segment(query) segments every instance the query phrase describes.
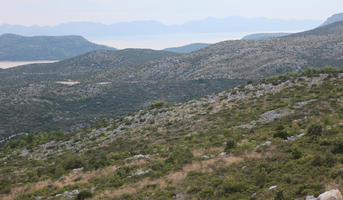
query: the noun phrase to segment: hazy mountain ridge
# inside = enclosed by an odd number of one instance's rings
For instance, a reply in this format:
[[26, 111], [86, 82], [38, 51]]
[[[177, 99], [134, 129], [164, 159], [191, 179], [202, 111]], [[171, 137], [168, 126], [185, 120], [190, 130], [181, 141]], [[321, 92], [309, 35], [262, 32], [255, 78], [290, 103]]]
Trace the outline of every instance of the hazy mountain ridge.
[[164, 49], [162, 50], [176, 53], [191, 53], [195, 51], [197, 51], [203, 48], [205, 48], [211, 45], [212, 44], [202, 43], [193, 43], [191, 44], [178, 47], [173, 47]]
[[[254, 34], [251, 34], [246, 36], [241, 39], [244, 40], [262, 40], [271, 38], [276, 37], [281, 37], [285, 36], [292, 35], [292, 33], [258, 33]], [[329, 25], [338, 22], [343, 21], [343, 13], [337, 13], [339, 14], [335, 14], [330, 17], [322, 24], [318, 27]]]
[[176, 79], [180, 80], [187, 79], [199, 79], [203, 78], [208, 79], [227, 78], [259, 79], [269, 76], [287, 72], [296, 71], [307, 66], [318, 67], [323, 67], [330, 65], [340, 68], [343, 64], [342, 52], [343, 54], [343, 35], [341, 34], [343, 30], [343, 22], [339, 22], [330, 25], [280, 38], [272, 38], [267, 40], [257, 41], [242, 40], [221, 42], [210, 46], [193, 53], [172, 58], [166, 58], [145, 66], [138, 76], [140, 76], [144, 79]]
[[82, 35], [90, 39], [102, 39], [125, 36], [149, 35], [178, 34], [203, 33], [234, 32], [250, 32], [269, 31], [292, 30], [301, 30], [313, 28], [319, 25], [322, 22], [315, 20], [285, 20], [277, 19], [257, 18], [227, 17], [229, 18], [221, 19], [209, 18], [187, 22], [179, 25], [165, 25], [155, 21], [145, 21], [123, 22], [111, 24], [105, 24], [89, 22], [73, 22], [51, 26], [33, 26], [29, 27], [17, 25], [0, 25], [0, 33], [12, 33], [30, 36], [31, 35]]
[[255, 33], [257, 34], [252, 34], [244, 36], [242, 39], [243, 40], [263, 40], [276, 37], [281, 37], [286, 36], [292, 34], [290, 33]]
[[115, 50], [115, 49], [103, 45], [99, 45], [92, 43], [88, 41], [84, 38], [80, 36], [40, 36], [26, 37], [18, 35], [10, 34], [4, 34], [0, 36], [0, 60], [7, 61], [23, 61], [46, 60], [61, 60], [69, 58], [83, 54], [92, 51], [102, 49]]
[[336, 14], [328, 18], [321, 26], [323, 26], [338, 22], [343, 21], [343, 13], [340, 13]]

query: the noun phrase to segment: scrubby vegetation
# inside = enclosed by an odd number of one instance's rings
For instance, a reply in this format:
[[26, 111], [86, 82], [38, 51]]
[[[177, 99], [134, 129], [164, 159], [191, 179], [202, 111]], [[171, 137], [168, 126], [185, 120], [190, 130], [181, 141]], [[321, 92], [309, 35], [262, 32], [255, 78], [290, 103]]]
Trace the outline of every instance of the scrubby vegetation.
[[308, 195], [317, 195], [332, 187], [342, 187], [343, 179], [343, 124], [343, 71], [328, 69], [317, 70], [307, 69], [303, 74], [292, 73], [237, 87], [233, 89], [204, 97], [182, 104], [164, 106], [162, 102], [154, 102], [149, 109], [131, 114], [125, 117], [112, 120], [101, 120], [90, 127], [69, 133], [58, 131], [49, 134], [23, 135], [18, 139], [5, 143], [0, 152], [0, 191], [2, 199], [34, 199], [38, 198], [65, 199], [176, 199], [287, 199], [304, 198]]

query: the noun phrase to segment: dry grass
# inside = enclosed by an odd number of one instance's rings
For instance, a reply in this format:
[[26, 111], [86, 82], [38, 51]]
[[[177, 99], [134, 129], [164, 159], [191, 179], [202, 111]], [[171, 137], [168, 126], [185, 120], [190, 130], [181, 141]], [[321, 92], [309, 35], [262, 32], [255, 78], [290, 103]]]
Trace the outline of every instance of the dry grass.
[[[51, 180], [51, 179], [40, 181], [32, 185], [28, 185], [17, 187], [11, 189], [11, 193], [7, 195], [0, 196], [0, 200], [10, 200], [15, 199], [16, 196], [26, 193], [32, 193], [50, 185], [51, 185], [57, 188], [62, 188], [68, 185], [73, 185], [77, 184], [86, 183], [91, 179], [95, 177], [107, 176], [111, 174], [121, 166], [120, 166], [112, 165], [114, 166], [109, 166], [103, 169], [85, 172], [81, 171], [76, 172], [72, 172], [65, 176], [61, 179], [56, 181]], [[123, 165], [124, 166], [132, 166], [145, 164], [148, 161], [144, 160], [135, 160], [130, 162]]]
[[[217, 157], [212, 159], [202, 161], [194, 162], [191, 164], [185, 165], [181, 171], [176, 172], [172, 172], [161, 178], [153, 180], [149, 179], [151, 178], [146, 178], [136, 183], [129, 185], [125, 185], [119, 189], [111, 190], [106, 190], [100, 194], [93, 197], [93, 199], [108, 199], [111, 197], [119, 197], [123, 195], [132, 195], [141, 191], [149, 185], [157, 185], [161, 188], [171, 185], [177, 186], [183, 182], [187, 176], [189, 172], [193, 171], [204, 172], [212, 172], [215, 168], [222, 167], [228, 167], [235, 163], [242, 162], [246, 158], [257, 158], [268, 157], [273, 154], [269, 153], [263, 154], [254, 152], [240, 157], [230, 156]], [[200, 150], [195, 150], [192, 152], [196, 155], [200, 154], [204, 151]]]

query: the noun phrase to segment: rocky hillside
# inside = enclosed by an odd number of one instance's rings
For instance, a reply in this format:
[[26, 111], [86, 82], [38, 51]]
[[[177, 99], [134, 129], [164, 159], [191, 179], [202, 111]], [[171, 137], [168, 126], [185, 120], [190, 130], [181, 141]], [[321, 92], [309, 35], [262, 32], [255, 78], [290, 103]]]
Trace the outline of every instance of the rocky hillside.
[[67, 130], [71, 127], [81, 127], [105, 117], [122, 116], [146, 107], [153, 101], [162, 100], [168, 103], [178, 103], [226, 89], [251, 80], [257, 80], [287, 72], [299, 71], [307, 66], [316, 67], [323, 67], [328, 66], [339, 67], [343, 66], [343, 22], [325, 26], [309, 31], [279, 38], [273, 38], [261, 41], [227, 41], [219, 43], [189, 54], [179, 55], [171, 52], [161, 51], [131, 49], [119, 51], [98, 51], [52, 64], [39, 64], [20, 67], [0, 71], [0, 136], [15, 134], [23, 132], [37, 132], [61, 129]]
[[321, 27], [316, 29], [279, 38], [272, 38], [267, 40], [257, 41], [249, 41], [245, 40], [229, 41], [222, 42], [196, 52], [189, 54], [171, 58], [162, 59], [145, 66], [137, 76], [146, 79], [158, 80], [159, 79], [176, 79], [180, 80], [199, 79], [215, 79], [219, 78], [234, 79], [259, 79], [270, 76], [287, 72], [297, 71], [307, 66], [316, 67], [323, 67], [330, 66], [339, 67], [343, 66], [343, 34], [341, 34], [343, 30], [343, 22], [339, 22], [330, 25]]
[[62, 129], [67, 131], [87, 125], [105, 117], [122, 116], [146, 107], [152, 102], [158, 100], [163, 100], [168, 103], [181, 102], [209, 94], [215, 91], [223, 90], [245, 82], [245, 80], [187, 80], [183, 81], [161, 80], [157, 82], [140, 80], [131, 80], [131, 76], [137, 73], [140, 69], [137, 65], [143, 63], [167, 57], [175, 56], [175, 53], [142, 49], [128, 49], [117, 51], [97, 51], [56, 63], [50, 64], [39, 64], [24, 66], [0, 71], [0, 138], [22, 133], [35, 133]]
[[0, 61], [24, 61], [47, 60], [61, 60], [69, 58], [83, 54], [89, 52], [102, 49], [108, 49], [106, 50], [115, 49], [106, 46], [100, 45], [95, 44], [88, 41], [84, 38], [80, 36], [42, 36], [26, 37], [18, 35], [12, 34], [4, 34], [0, 36]]
[[329, 199], [335, 195], [340, 200], [343, 178], [342, 168], [343, 152], [342, 124], [343, 120], [343, 71], [336, 71], [330, 68], [323, 70], [314, 70], [306, 69], [303, 74], [290, 73], [207, 96], [181, 104], [167, 105], [162, 102], [153, 102], [150, 107], [122, 118], [100, 121], [91, 127], [80, 129], [69, 134], [58, 131], [50, 134], [24, 135], [19, 139], [8, 142], [0, 149], [0, 186], [1, 199], [154, 199], [302, 199]]

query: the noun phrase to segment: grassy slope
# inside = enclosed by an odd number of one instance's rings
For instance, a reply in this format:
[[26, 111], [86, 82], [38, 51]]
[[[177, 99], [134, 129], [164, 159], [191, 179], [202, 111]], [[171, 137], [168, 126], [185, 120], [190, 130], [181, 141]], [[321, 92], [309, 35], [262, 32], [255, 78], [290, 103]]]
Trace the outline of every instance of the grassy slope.
[[[307, 195], [317, 195], [328, 189], [342, 187], [343, 175], [340, 169], [343, 167], [343, 139], [341, 135], [343, 115], [343, 74], [330, 70], [315, 72], [309, 70], [304, 74], [290, 74], [272, 78], [261, 82], [208, 96], [182, 104], [167, 106], [160, 103], [153, 104], [151, 108], [111, 122], [104, 120], [89, 128], [79, 130], [73, 133], [64, 135], [60, 132], [36, 136], [24, 136], [20, 139], [7, 143], [1, 151], [0, 178], [2, 199], [33, 199], [38, 196], [47, 197], [54, 199], [66, 199], [62, 194], [66, 191], [78, 190], [83, 191], [79, 196], [90, 196], [94, 199], [180, 199], [184, 197], [188, 199], [270, 199], [283, 197], [285, 199], [303, 198]], [[133, 159], [138, 154], [151, 156], [148, 158]], [[284, 138], [292, 136], [298, 139], [286, 142]], [[135, 175], [139, 170], [148, 172], [142, 175]], [[257, 147], [269, 140], [272, 144]], [[30, 150], [30, 154], [19, 156], [26, 150]], [[268, 190], [272, 186], [277, 186], [275, 190]], [[83, 167], [81, 171], [73, 170]]]

